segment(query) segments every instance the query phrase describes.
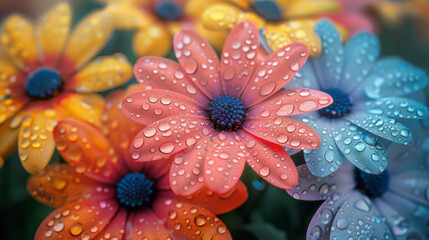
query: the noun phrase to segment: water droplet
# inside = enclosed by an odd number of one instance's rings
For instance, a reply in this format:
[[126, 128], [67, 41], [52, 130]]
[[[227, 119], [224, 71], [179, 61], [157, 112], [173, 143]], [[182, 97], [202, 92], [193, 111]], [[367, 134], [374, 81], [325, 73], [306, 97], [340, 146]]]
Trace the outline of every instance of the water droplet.
[[73, 224], [70, 229], [70, 232], [73, 236], [77, 236], [81, 234], [83, 230], [83, 228], [82, 224], [81, 224], [77, 222]]
[[200, 214], [196, 216], [195, 215], [194, 221], [197, 226], [200, 227], [204, 226], [206, 222], [205, 217], [205, 216]]
[[290, 69], [293, 71], [297, 72], [300, 68], [300, 64], [298, 62], [294, 62], [290, 64]]
[[261, 87], [259, 92], [261, 96], [266, 96], [272, 93], [276, 86], [276, 84], [275, 83], [271, 83], [266, 85], [265, 85], [262, 87]]
[[167, 154], [171, 153], [173, 152], [175, 147], [173, 143], [169, 142], [162, 144], [159, 149], [162, 153]]
[[196, 61], [194, 59], [190, 58], [191, 59], [188, 59], [184, 66], [185, 71], [186, 73], [191, 75], [195, 73], [197, 71], [198, 65]]
[[346, 219], [340, 218], [337, 221], [336, 225], [339, 229], [343, 230], [347, 228], [349, 224], [349, 223]]
[[276, 114], [279, 116], [286, 116], [290, 115], [293, 111], [294, 110], [294, 106], [291, 104], [284, 104], [286, 105], [283, 105], [277, 110]]
[[270, 174], [270, 170], [269, 168], [265, 166], [266, 167], [262, 167], [259, 171], [260, 175], [264, 177], [266, 177]]
[[311, 100], [303, 102], [299, 105], [298, 109], [303, 112], [308, 112], [313, 110], [317, 108], [318, 107], [317, 103]]

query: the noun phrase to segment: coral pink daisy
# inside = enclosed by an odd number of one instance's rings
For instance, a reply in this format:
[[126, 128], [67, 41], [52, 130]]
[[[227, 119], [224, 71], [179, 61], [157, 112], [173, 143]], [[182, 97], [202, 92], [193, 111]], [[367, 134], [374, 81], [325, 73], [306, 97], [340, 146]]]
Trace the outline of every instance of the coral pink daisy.
[[236, 26], [229, 35], [225, 43], [221, 61], [207, 42], [195, 32], [188, 30], [183, 30], [174, 37], [175, 54], [180, 64], [160, 57], [145, 57], [140, 59], [134, 67], [135, 77], [145, 89], [128, 95], [123, 101], [122, 111], [131, 119], [147, 126], [134, 139], [130, 149], [132, 158], [138, 161], [154, 161], [177, 153], [170, 170], [170, 184], [174, 192], [181, 195], [191, 194], [206, 184], [212, 190], [219, 193], [227, 192], [238, 182], [246, 162], [262, 177], [273, 185], [287, 189], [292, 188], [297, 182], [297, 172], [293, 161], [282, 147], [301, 149], [312, 149], [320, 146], [320, 140], [317, 134], [309, 127], [300, 122], [284, 117], [328, 107], [332, 103], [332, 99], [328, 94], [307, 89], [291, 89], [278, 91], [296, 74], [307, 59], [308, 50], [305, 45], [298, 43], [291, 44], [266, 57], [259, 50], [259, 41], [257, 29], [252, 22], [244, 21]]

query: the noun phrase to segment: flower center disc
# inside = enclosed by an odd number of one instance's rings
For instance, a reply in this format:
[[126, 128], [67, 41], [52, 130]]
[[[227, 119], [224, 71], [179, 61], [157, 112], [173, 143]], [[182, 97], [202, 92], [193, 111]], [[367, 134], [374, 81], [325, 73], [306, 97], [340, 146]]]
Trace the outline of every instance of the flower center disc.
[[382, 195], [389, 189], [390, 181], [390, 175], [388, 171], [386, 170], [381, 173], [382, 174], [377, 175], [373, 174], [369, 174], [357, 168], [355, 170], [355, 178], [357, 185], [357, 189], [358, 189], [369, 197], [372, 198], [378, 197]]
[[272, 0], [256, 0], [253, 2], [253, 6], [256, 12], [265, 19], [269, 21], [280, 21], [282, 18], [282, 13], [281, 9], [278, 4], [278, 3]]
[[159, 17], [165, 20], [177, 20], [181, 18], [182, 16], [182, 12], [181, 8], [176, 2], [172, 1], [164, 0], [166, 1], [161, 1], [156, 3], [154, 7], [155, 12], [156, 12]]
[[323, 91], [327, 93], [332, 97], [334, 102], [329, 106], [325, 108], [319, 110], [319, 114], [322, 116], [329, 118], [339, 118], [345, 116], [350, 112], [352, 104], [348, 95], [341, 90], [336, 88], [330, 88]]
[[52, 68], [44, 67], [40, 67], [33, 72], [29, 74], [27, 78], [27, 82], [24, 88], [29, 96], [40, 99], [47, 99], [53, 96], [58, 93], [61, 89], [62, 85], [61, 77], [60, 73], [56, 70]]
[[132, 208], [146, 206], [150, 206], [153, 196], [153, 189], [154, 181], [147, 178], [145, 174], [141, 173], [129, 173], [122, 178], [117, 184], [117, 197], [121, 204], [125, 205], [124, 206]]
[[234, 97], [228, 96], [222, 96], [217, 98], [210, 102], [209, 115], [211, 119], [213, 126], [216, 130], [222, 131], [226, 130], [227, 131], [233, 131], [239, 129], [244, 120], [245, 113], [243, 104], [240, 100]]

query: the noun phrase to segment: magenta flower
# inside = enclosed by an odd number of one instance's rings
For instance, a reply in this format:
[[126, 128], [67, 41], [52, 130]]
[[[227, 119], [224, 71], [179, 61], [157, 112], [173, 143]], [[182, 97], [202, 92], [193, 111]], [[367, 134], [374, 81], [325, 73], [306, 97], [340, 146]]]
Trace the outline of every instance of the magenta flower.
[[264, 56], [259, 50], [259, 40], [257, 30], [253, 23], [245, 21], [237, 25], [230, 33], [225, 43], [221, 61], [207, 42], [195, 32], [184, 29], [174, 37], [175, 53], [179, 63], [159, 57], [145, 57], [140, 59], [134, 67], [134, 73], [138, 81], [145, 89], [128, 95], [123, 101], [122, 109], [126, 116], [139, 123], [147, 125], [135, 138], [131, 147], [132, 158], [141, 162], [157, 160], [177, 153], [170, 170], [170, 185], [175, 193], [185, 195], [195, 192], [205, 184], [215, 192], [222, 193], [229, 191], [239, 180], [246, 162], [262, 177], [270, 183], [280, 188], [291, 189], [297, 182], [297, 172], [293, 161], [282, 147], [301, 149], [314, 149], [320, 145], [320, 138], [311, 128], [300, 122], [284, 117], [316, 110], [328, 106], [332, 103], [332, 97], [322, 92], [306, 89], [280, 89], [295, 76], [308, 57], [308, 48], [300, 43], [293, 43], [268, 56]]

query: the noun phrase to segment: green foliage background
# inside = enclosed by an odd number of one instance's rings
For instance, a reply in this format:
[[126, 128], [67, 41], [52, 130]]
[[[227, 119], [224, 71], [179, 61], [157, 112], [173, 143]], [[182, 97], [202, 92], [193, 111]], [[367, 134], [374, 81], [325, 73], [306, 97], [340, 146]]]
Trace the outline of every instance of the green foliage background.
[[[244, 239], [248, 240], [257, 239], [283, 240], [288, 239], [305, 239], [306, 230], [309, 223], [320, 202], [312, 202], [298, 201], [287, 195], [285, 191], [269, 185], [251, 170], [247, 167], [242, 179], [248, 187], [249, 199], [244, 205], [232, 212], [226, 214], [221, 217], [232, 233], [234, 239]], [[26, 181], [29, 175], [23, 169], [16, 153], [7, 159], [4, 166], [0, 171], [0, 239], [33, 239], [37, 227], [53, 209], [43, 205], [32, 199], [26, 190]], [[382, 48], [382, 56], [397, 55], [429, 72], [429, 37], [424, 38], [418, 31], [416, 22], [412, 19], [405, 19], [403, 23], [396, 27], [389, 27], [381, 25], [379, 35]], [[130, 42], [133, 32], [117, 31], [100, 55], [107, 55], [118, 52], [123, 52], [129, 59], [133, 63], [138, 59], [133, 55]], [[74, 22], [78, 22], [80, 18], [93, 9], [102, 7], [101, 5], [87, 0], [72, 1], [75, 15]], [[292, 156], [297, 165], [304, 163], [302, 153]], [[12, 11], [0, 7], [0, 18], [4, 19]], [[33, 12], [27, 7], [20, 8], [15, 5], [9, 5], [16, 9], [21, 9], [28, 14]], [[57, 153], [54, 157], [54, 161], [61, 161]], [[173, 53], [167, 57], [174, 58]], [[426, 87], [426, 98], [429, 93]], [[43, 7], [46, 11], [50, 6]], [[131, 82], [135, 82], [134, 78]]]

